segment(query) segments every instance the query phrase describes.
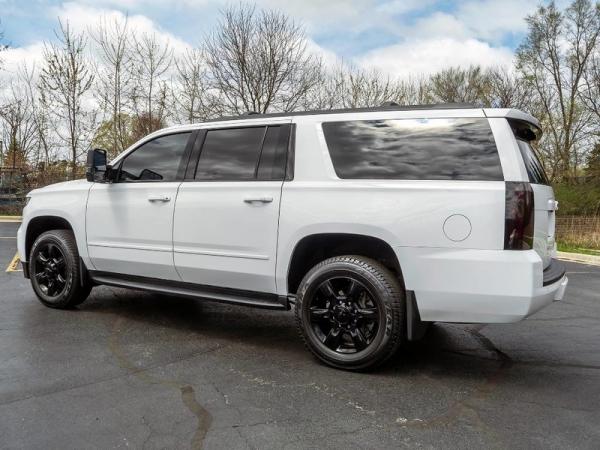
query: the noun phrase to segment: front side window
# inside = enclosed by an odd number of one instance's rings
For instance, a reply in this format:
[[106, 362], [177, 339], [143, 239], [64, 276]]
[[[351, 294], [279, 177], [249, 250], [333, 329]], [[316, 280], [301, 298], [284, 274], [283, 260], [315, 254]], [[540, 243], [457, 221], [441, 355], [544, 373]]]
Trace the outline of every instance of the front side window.
[[118, 180], [123, 182], [160, 181], [166, 182], [177, 180], [177, 176], [191, 132], [187, 132], [158, 137], [143, 144], [131, 153], [125, 157], [121, 165]]
[[341, 179], [392, 179], [415, 180], [468, 180], [503, 181], [503, 174], [496, 145], [487, 119], [479, 118], [458, 118], [438, 119], [425, 119], [367, 120], [323, 123], [323, 131], [336, 173]]
[[289, 126], [274, 125], [242, 128], [231, 128], [208, 130], [203, 144], [195, 175], [195, 180], [216, 181], [271, 180], [283, 180], [285, 172]]

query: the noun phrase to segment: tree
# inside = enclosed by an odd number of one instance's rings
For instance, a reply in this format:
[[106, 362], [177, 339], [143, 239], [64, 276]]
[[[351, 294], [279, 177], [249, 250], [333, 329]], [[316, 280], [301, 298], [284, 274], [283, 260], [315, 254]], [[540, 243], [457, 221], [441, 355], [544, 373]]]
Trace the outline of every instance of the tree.
[[182, 121], [189, 123], [193, 123], [204, 120], [212, 116], [217, 109], [216, 100], [213, 94], [209, 92], [207, 68], [202, 54], [202, 50], [198, 49], [189, 49], [185, 53], [175, 60], [177, 72], [175, 77], [173, 90], [176, 108]]
[[77, 173], [77, 160], [89, 146], [89, 139], [95, 120], [95, 114], [85, 108], [84, 103], [94, 80], [94, 74], [89, 62], [85, 56], [86, 40], [83, 34], [76, 34], [70, 29], [69, 24], [59, 21], [59, 31], [55, 33], [59, 44], [46, 44], [43, 51], [44, 65], [41, 71], [39, 83], [43, 101], [50, 106], [62, 124], [56, 131], [62, 141], [66, 144], [70, 151], [71, 177], [75, 178]]
[[144, 127], [141, 131], [147, 134], [157, 130], [156, 126], [164, 123], [168, 115], [169, 97], [168, 83], [165, 76], [171, 65], [173, 56], [173, 51], [169, 43], [160, 43], [155, 33], [151, 34], [143, 34], [139, 37], [134, 37], [133, 78], [133, 87], [131, 96], [134, 113], [140, 119], [138, 123]]
[[471, 66], [467, 68], [453, 67], [441, 71], [432, 75], [430, 80], [431, 92], [434, 101], [439, 102], [450, 103], [454, 102], [461, 103], [470, 103], [482, 106], [489, 106], [490, 88], [487, 75], [483, 69], [479, 66]]
[[527, 84], [531, 93], [536, 96], [541, 107], [542, 119], [546, 133], [540, 147], [542, 156], [553, 179], [574, 180], [583, 157], [583, 144], [588, 136], [591, 116], [589, 111], [582, 102], [581, 95], [585, 80], [584, 76], [589, 66], [591, 57], [598, 49], [598, 41], [600, 33], [600, 8], [598, 4], [594, 5], [588, 0], [576, 0], [563, 12], [559, 11], [553, 1], [547, 6], [540, 6], [534, 14], [527, 17], [528, 33], [517, 52], [517, 67]]
[[4, 104], [0, 109], [0, 138], [6, 147], [2, 159], [3, 165], [10, 170], [9, 175], [9, 186], [15, 189], [15, 174], [19, 171], [24, 169], [27, 164], [27, 158], [32, 151], [35, 145], [35, 125], [32, 119], [31, 109], [27, 98], [23, 93], [22, 86], [18, 86], [13, 82], [8, 88], [9, 93]]
[[596, 183], [600, 183], [600, 142], [597, 142], [589, 154], [587, 160], [586, 174], [592, 178]]
[[523, 79], [516, 73], [509, 68], [505, 67], [496, 67], [486, 70], [486, 82], [489, 86], [483, 90], [487, 93], [488, 98], [482, 101], [488, 106], [500, 108], [517, 108], [535, 114], [536, 106], [535, 102], [531, 99], [531, 95], [527, 86]]
[[284, 14], [275, 11], [257, 10], [252, 6], [240, 5], [236, 7], [230, 7], [222, 12], [222, 18], [215, 32], [208, 36], [205, 43], [206, 62], [209, 70], [211, 86], [219, 92], [221, 100], [226, 107], [226, 112], [239, 114], [249, 111], [264, 113], [268, 111], [290, 111], [295, 109], [318, 79], [320, 64], [318, 57], [308, 54], [304, 30]]
[[129, 33], [127, 17], [122, 21], [115, 19], [110, 21], [105, 17], [101, 17], [96, 29], [91, 31], [92, 36], [98, 47], [98, 57], [102, 66], [97, 75], [97, 84], [100, 100], [109, 122], [111, 142], [104, 140], [104, 144], [110, 155], [114, 156], [127, 147], [130, 140], [130, 126], [128, 122], [129, 116], [125, 113], [128, 109], [131, 96], [132, 83], [133, 79], [132, 74], [131, 38]]

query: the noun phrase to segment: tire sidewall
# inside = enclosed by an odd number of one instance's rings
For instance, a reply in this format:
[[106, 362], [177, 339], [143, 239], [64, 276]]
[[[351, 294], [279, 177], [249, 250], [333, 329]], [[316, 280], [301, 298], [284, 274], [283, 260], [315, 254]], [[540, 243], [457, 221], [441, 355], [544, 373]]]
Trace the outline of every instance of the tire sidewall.
[[[389, 342], [392, 336], [393, 318], [393, 306], [386, 288], [373, 274], [358, 264], [347, 261], [339, 261], [331, 262], [327, 262], [318, 265], [309, 272], [302, 281], [298, 290], [296, 309], [296, 314], [304, 340], [311, 352], [328, 364], [341, 368], [363, 369], [373, 365], [373, 361], [381, 359], [389, 350]], [[310, 306], [311, 300], [322, 282], [329, 278], [339, 276], [350, 276], [363, 284], [371, 296], [379, 312], [379, 328], [374, 341], [363, 351], [344, 355], [331, 350], [320, 341], [312, 328], [310, 317]]]
[[[34, 243], [30, 252], [30, 272], [31, 282], [34, 292], [42, 303], [47, 306], [61, 308], [68, 304], [73, 294], [74, 289], [77, 282], [77, 270], [75, 270], [77, 262], [77, 255], [73, 255], [64, 241], [62, 237], [52, 232], [46, 232], [39, 236]], [[36, 257], [41, 246], [49, 241], [59, 247], [65, 258], [66, 270], [67, 278], [65, 288], [59, 296], [51, 297], [45, 294], [39, 286], [35, 277], [36, 261]]]

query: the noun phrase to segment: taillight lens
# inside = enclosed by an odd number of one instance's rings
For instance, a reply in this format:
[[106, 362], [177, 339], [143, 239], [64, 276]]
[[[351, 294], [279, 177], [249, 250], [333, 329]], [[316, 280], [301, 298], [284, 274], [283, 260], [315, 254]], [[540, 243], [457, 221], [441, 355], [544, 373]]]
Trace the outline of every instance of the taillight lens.
[[505, 207], [505, 226], [504, 249], [509, 250], [526, 250], [533, 249], [534, 223], [534, 193], [529, 183], [521, 182], [506, 182]]

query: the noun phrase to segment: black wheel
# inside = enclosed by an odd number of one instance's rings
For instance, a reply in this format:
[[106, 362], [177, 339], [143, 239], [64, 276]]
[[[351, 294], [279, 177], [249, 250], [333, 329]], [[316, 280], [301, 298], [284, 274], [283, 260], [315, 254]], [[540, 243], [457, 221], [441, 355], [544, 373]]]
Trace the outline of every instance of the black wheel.
[[29, 258], [31, 284], [38, 298], [44, 305], [54, 308], [70, 308], [83, 302], [88, 296], [92, 287], [89, 282], [81, 286], [80, 277], [79, 256], [74, 236], [70, 230], [53, 230], [41, 234], [32, 245]]
[[337, 368], [352, 370], [362, 370], [376, 367], [393, 355], [401, 343], [405, 334], [405, 295], [401, 283], [393, 273], [376, 261], [360, 256], [340, 256], [323, 261], [308, 272], [300, 284], [298, 290], [295, 314], [300, 333], [308, 349], [322, 361]]

